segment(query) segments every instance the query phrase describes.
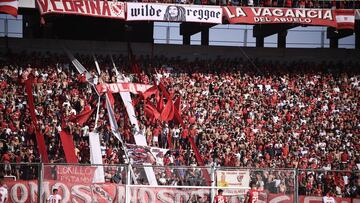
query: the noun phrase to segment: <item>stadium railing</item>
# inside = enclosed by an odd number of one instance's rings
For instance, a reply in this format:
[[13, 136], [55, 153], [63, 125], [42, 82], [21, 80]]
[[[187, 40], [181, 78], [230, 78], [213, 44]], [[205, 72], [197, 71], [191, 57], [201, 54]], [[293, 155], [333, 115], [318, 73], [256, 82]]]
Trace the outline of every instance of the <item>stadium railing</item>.
[[[89, 165], [67, 164], [44, 164], [32, 163], [8, 164], [0, 163], [0, 173], [5, 175], [4, 179], [9, 191], [9, 202], [44, 202], [56, 187], [65, 202], [87, 202], [91, 203], [98, 202], [134, 203], [147, 202], [173, 202], [180, 203], [195, 202], [199, 203], [206, 202], [212, 202], [219, 189], [223, 189], [229, 203], [237, 203], [244, 202], [246, 192], [249, 188], [250, 181], [255, 181], [260, 189], [258, 202], [302, 202], [319, 202], [326, 191], [331, 191], [336, 198], [337, 202], [360, 202], [360, 198], [357, 199], [357, 189], [360, 185], [360, 171], [338, 170], [321, 170], [279, 169], [268, 168], [264, 169], [254, 168], [223, 167], [171, 166], [123, 165]], [[148, 178], [155, 177], [157, 185], [149, 184]], [[154, 171], [152, 175], [148, 175], [150, 169]]]

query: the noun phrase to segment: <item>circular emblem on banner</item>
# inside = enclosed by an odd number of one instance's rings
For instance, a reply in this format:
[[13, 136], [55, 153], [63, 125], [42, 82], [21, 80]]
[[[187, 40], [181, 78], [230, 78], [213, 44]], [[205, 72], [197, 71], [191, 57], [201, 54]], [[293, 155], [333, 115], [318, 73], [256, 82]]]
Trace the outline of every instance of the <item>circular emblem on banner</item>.
[[124, 15], [124, 4], [121, 2], [109, 2], [111, 13], [113, 17], [123, 17]]

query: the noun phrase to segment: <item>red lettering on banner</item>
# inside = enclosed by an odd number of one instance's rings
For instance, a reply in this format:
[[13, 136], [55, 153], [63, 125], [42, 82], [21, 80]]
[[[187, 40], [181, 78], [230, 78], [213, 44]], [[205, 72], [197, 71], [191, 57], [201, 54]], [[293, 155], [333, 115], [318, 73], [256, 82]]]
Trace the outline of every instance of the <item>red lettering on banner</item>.
[[58, 180], [63, 182], [78, 183], [86, 184], [87, 183], [91, 183], [93, 179], [94, 173], [96, 169], [96, 167], [92, 167], [88, 166], [84, 167], [85, 166], [57, 166], [57, 178]]
[[48, 8], [48, 0], [37, 0], [38, 4], [41, 8], [42, 13], [43, 12], [47, 12]]
[[54, 11], [64, 11], [61, 9], [57, 8], [56, 2], [59, 2], [61, 0], [50, 0], [53, 10]]
[[124, 89], [124, 84], [120, 83], [117, 83], [118, 89], [119, 87], [119, 92], [124, 92], [128, 90]]
[[83, 2], [85, 5], [86, 13], [90, 13], [89, 1], [85, 1]]
[[85, 13], [83, 9], [83, 7], [84, 1], [75, 1], [73, 2], [74, 4], [74, 8], [76, 12], [78, 12]]
[[106, 0], [104, 1], [103, 2], [102, 15], [105, 16], [110, 16], [110, 9], [108, 3], [108, 1]]
[[110, 85], [109, 83], [109, 88], [111, 92], [118, 92], [119, 91], [118, 87], [116, 83], [111, 83]]
[[94, 1], [89, 1], [90, 6], [91, 14], [96, 15], [101, 15], [100, 2], [101, 1], [98, 0]]
[[133, 83], [130, 83], [129, 86], [129, 91], [132, 92], [136, 92], [136, 88], [135, 88]]
[[125, 91], [129, 91], [129, 84], [127, 83], [122, 83], [123, 90]]
[[66, 12], [73, 12], [75, 11], [74, 7], [73, 2], [72, 0], [63, 0], [63, 7]]

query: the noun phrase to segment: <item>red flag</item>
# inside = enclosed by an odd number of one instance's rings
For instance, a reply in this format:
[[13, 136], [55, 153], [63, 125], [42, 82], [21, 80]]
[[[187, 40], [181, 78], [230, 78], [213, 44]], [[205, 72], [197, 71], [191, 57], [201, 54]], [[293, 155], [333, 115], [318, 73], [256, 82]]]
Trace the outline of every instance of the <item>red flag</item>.
[[17, 17], [18, 9], [18, 1], [16, 0], [0, 0], [0, 12], [3, 13], [9, 14], [15, 17]]
[[30, 74], [28, 79], [25, 82], [25, 88], [28, 99], [28, 105], [30, 114], [32, 121], [32, 123], [35, 129], [35, 133], [37, 142], [38, 149], [41, 156], [41, 158], [42, 162], [47, 163], [49, 162], [48, 157], [47, 151], [45, 143], [44, 137], [40, 132], [38, 129], [37, 122], [37, 120], [35, 112], [34, 97], [33, 99], [32, 89], [33, 79]]
[[163, 110], [162, 111], [160, 116], [160, 120], [165, 121], [169, 121], [173, 119], [174, 117], [174, 105], [172, 101], [173, 100], [168, 100]]
[[67, 132], [63, 130], [61, 131], [60, 132], [60, 138], [62, 143], [63, 149], [67, 163], [78, 163], [78, 160], [75, 153], [75, 148], [72, 135], [67, 133]]
[[150, 117], [154, 117], [155, 119], [159, 119], [160, 115], [160, 114], [157, 110], [152, 104], [148, 103], [146, 103], [144, 108], [145, 114], [146, 114]]
[[355, 10], [341, 10], [340, 9], [333, 11], [336, 13], [336, 17], [337, 29], [354, 29], [355, 23]]
[[147, 90], [142, 94], [144, 98], [145, 99], [146, 99], [152, 95], [157, 93], [158, 91], [157, 86], [153, 86]]
[[81, 126], [88, 120], [94, 111], [96, 109], [91, 109], [91, 108], [88, 104], [81, 113], [75, 116], [71, 119], [70, 120], [71, 122], [79, 124]]
[[180, 107], [181, 103], [181, 100], [180, 95], [176, 100], [174, 104], [175, 112], [177, 110], [179, 114], [180, 116], [181, 114], [181, 105]]

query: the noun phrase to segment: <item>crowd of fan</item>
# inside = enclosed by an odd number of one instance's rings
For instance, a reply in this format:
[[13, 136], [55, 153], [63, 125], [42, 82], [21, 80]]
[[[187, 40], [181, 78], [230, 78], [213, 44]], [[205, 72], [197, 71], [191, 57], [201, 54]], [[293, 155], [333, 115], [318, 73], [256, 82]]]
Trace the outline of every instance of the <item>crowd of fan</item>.
[[[130, 73], [127, 57], [117, 56], [114, 60], [120, 71], [128, 76], [129, 80], [135, 82], [140, 81], [151, 84], [155, 81], [162, 81], [173, 97], [181, 97], [181, 115], [188, 128], [184, 129], [172, 122], [153, 121], [145, 117], [141, 101], [136, 107], [140, 127], [151, 146], [172, 149], [163, 157], [163, 164], [170, 167], [156, 174], [160, 184], [183, 185], [205, 185], [202, 170], [192, 168], [176, 172], [171, 166], [197, 166], [195, 155], [188, 141], [189, 137], [194, 140], [204, 161], [206, 166], [227, 166], [231, 167], [321, 169], [326, 171], [299, 171], [299, 187], [301, 194], [320, 194], [329, 190], [340, 196], [360, 196], [360, 174], [354, 171], [359, 170], [360, 158], [359, 150], [360, 120], [359, 104], [360, 81], [358, 64], [342, 64], [297, 62], [285, 63], [257, 60], [252, 63], [241, 59], [227, 60], [223, 59], [186, 61], [182, 59], [159, 57], [152, 58], [142, 57], [138, 59], [140, 66], [144, 70], [140, 77]], [[45, 138], [49, 156], [51, 163], [65, 162], [64, 155], [58, 133], [63, 121], [74, 138], [76, 154], [80, 163], [90, 163], [88, 133], [94, 129], [95, 115], [83, 126], [70, 122], [68, 118], [79, 113], [93, 102], [97, 95], [83, 76], [77, 74], [76, 70], [64, 56], [51, 54], [10, 54], [1, 59], [0, 86], [0, 142], [1, 162], [5, 164], [2, 169], [6, 175], [12, 175], [26, 180], [36, 178], [36, 168], [31, 163], [40, 161], [24, 89], [24, 82], [31, 74], [36, 78], [33, 86], [38, 126]], [[117, 139], [112, 136], [105, 108], [100, 108], [97, 132], [101, 134], [102, 153], [104, 164], [120, 164], [126, 162], [122, 148]], [[291, 192], [294, 188], [293, 175], [274, 171], [254, 173], [259, 186], [275, 192]], [[115, 94], [115, 113], [121, 134], [127, 143], [134, 143], [132, 136], [134, 130], [126, 118], [126, 110]], [[109, 57], [98, 57], [102, 73], [98, 79], [99, 83], [106, 82], [116, 82], [116, 75]], [[85, 67], [89, 69], [93, 76], [97, 75], [92, 56], [77, 56]], [[105, 167], [106, 177], [110, 181], [118, 171], [116, 167]], [[330, 172], [326, 170], [342, 170], [354, 172]], [[22, 163], [22, 166], [14, 166], [9, 163]], [[145, 177], [144, 172], [139, 172], [139, 177]], [[168, 143], [168, 134], [172, 139]]]

